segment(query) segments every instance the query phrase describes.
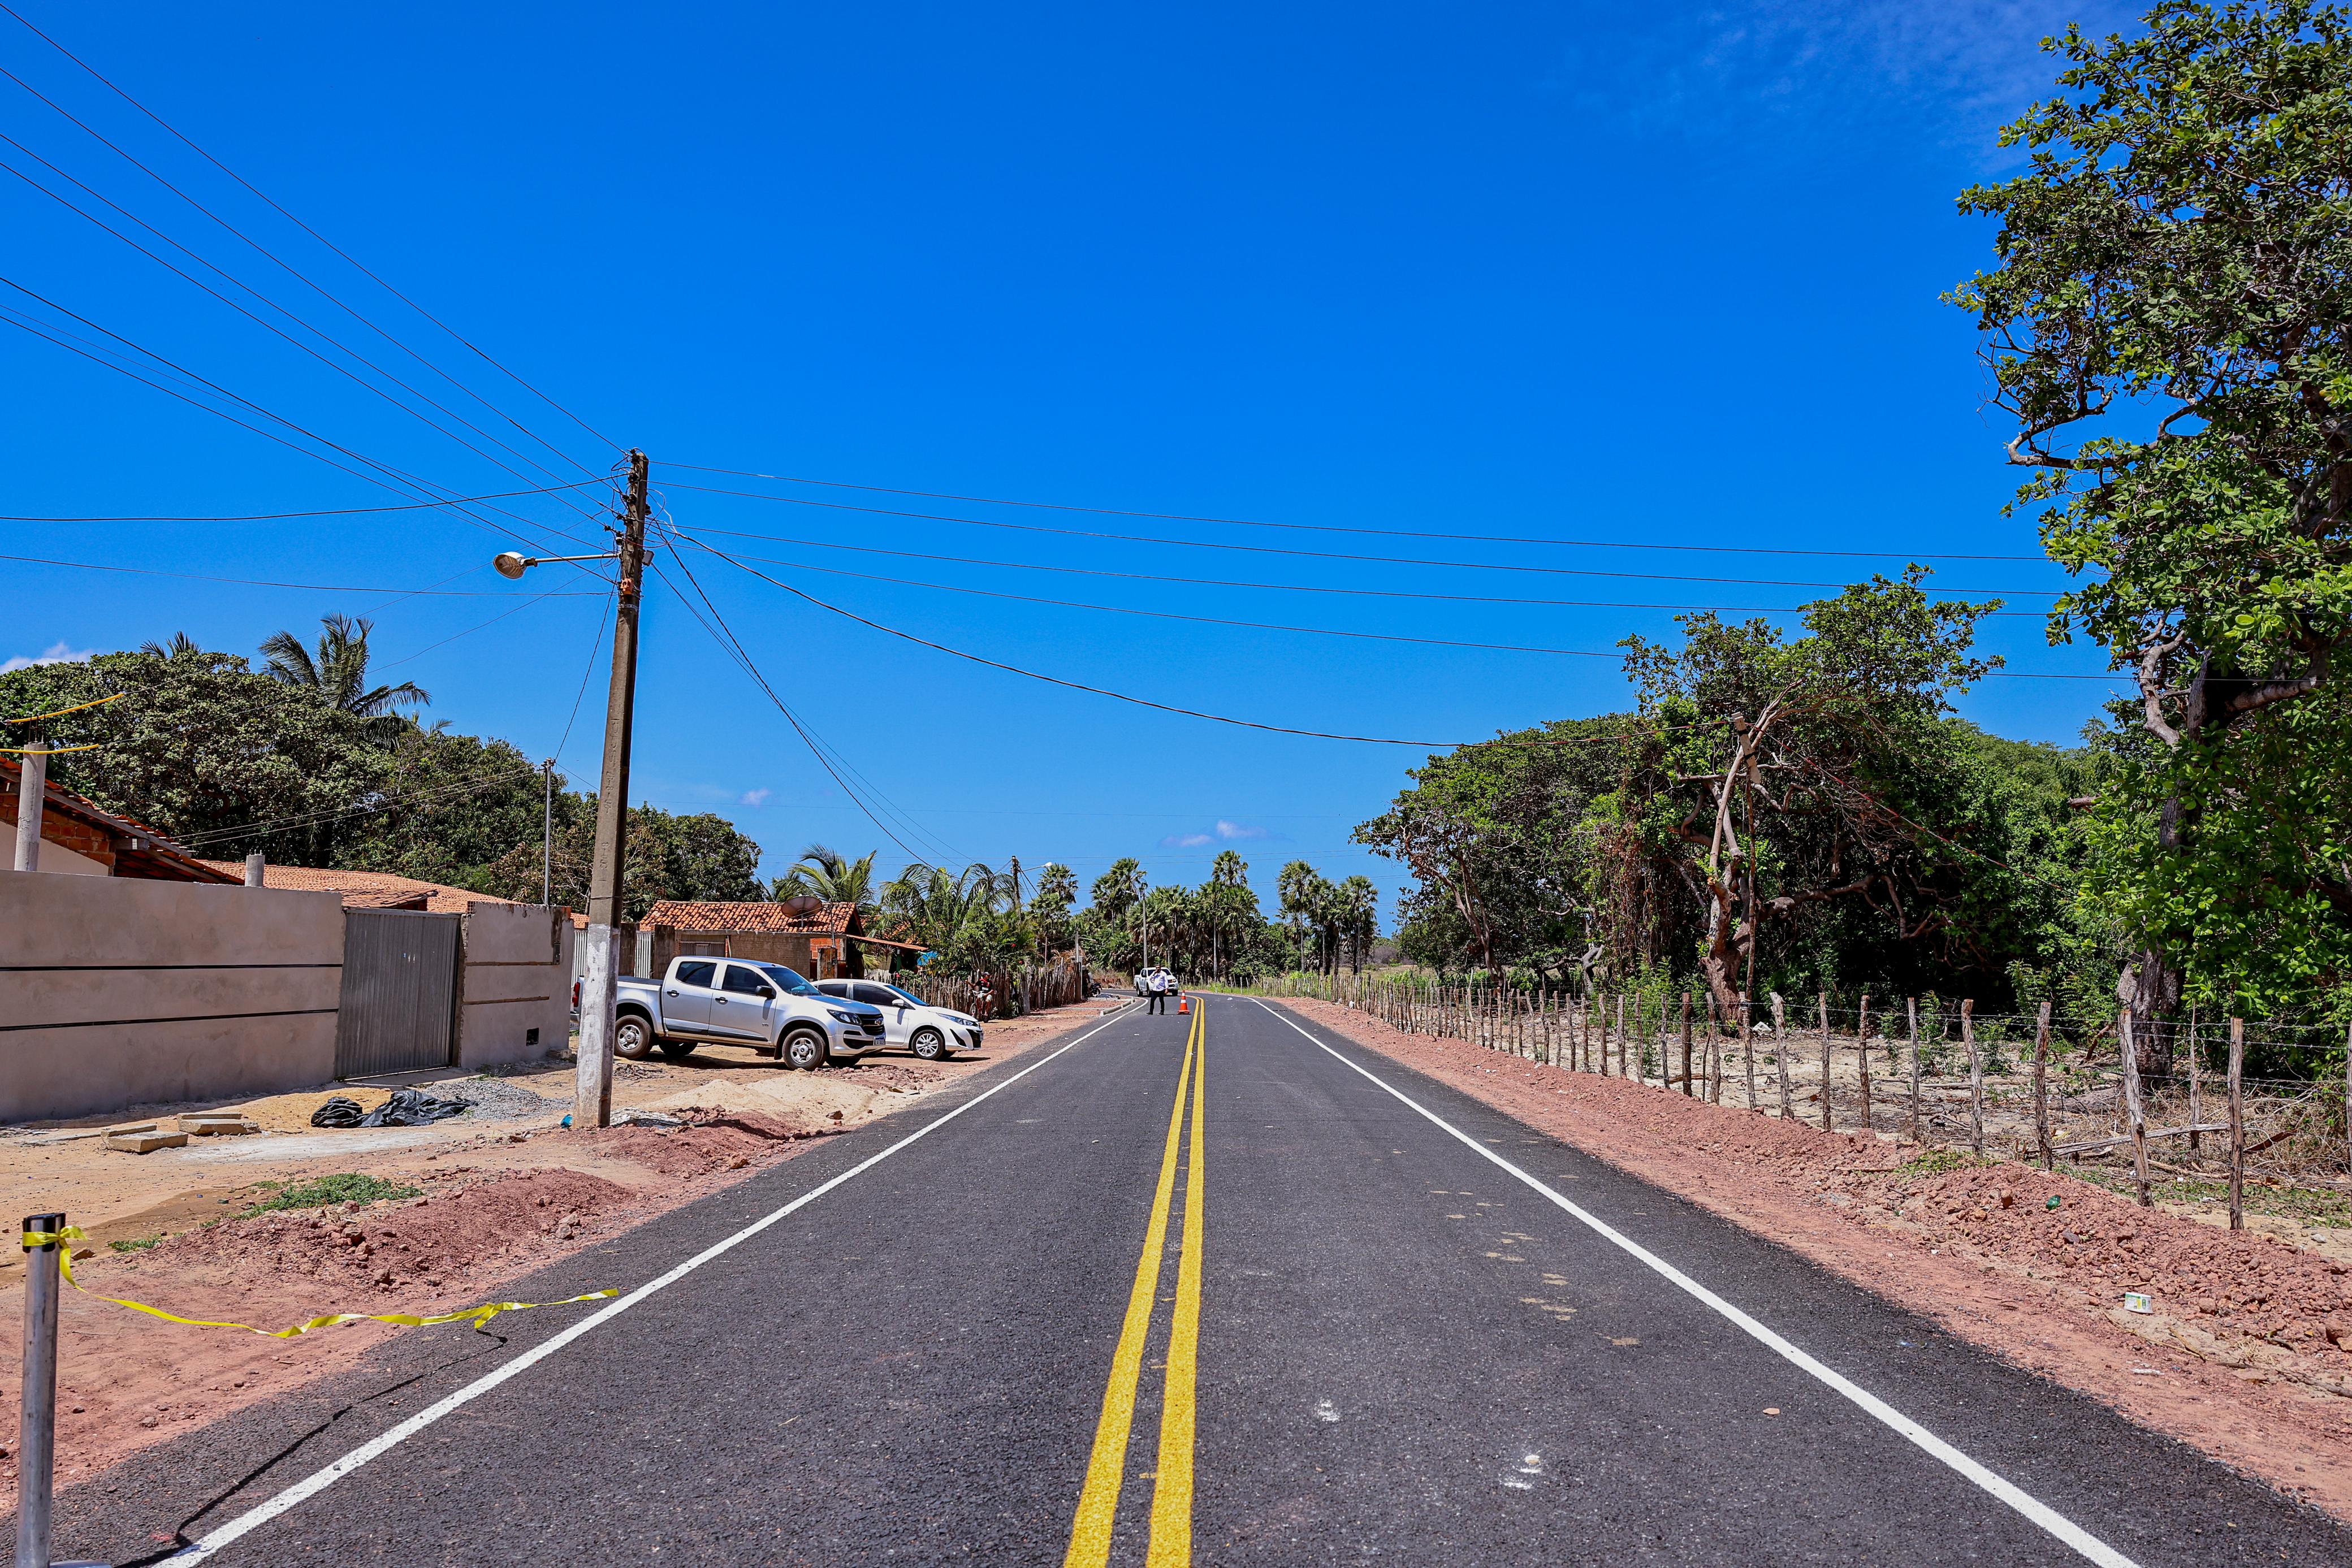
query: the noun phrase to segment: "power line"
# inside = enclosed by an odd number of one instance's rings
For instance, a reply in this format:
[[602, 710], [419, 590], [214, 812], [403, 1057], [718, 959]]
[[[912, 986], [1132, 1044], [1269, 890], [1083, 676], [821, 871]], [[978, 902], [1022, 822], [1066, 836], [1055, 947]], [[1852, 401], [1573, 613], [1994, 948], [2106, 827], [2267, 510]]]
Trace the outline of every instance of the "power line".
[[399, 659], [388, 661], [383, 667], [388, 669], [410, 662], [437, 648], [464, 638], [509, 618], [549, 598], [586, 596], [551, 591], [547, 592], [530, 596], [525, 601], [482, 622], [441, 639]]
[[1558, 547], [1807, 557], [1904, 559], [1910, 559], [2047, 562], [2045, 555], [1839, 550], [1463, 534], [1450, 532], [1303, 524], [1072, 505], [935, 492], [730, 469], [658, 460], [658, 466], [809, 486], [975, 504], [1159, 520], [1182, 521], [1284, 530]]
[[[502, 591], [453, 591], [436, 588], [408, 589], [310, 583], [264, 580], [249, 580], [214, 575], [15, 555], [0, 554], [0, 560], [113, 573], [142, 575], [234, 585], [313, 591], [396, 594], [402, 597], [487, 597], [522, 598], [526, 596]], [[592, 595], [569, 591], [558, 591], [529, 596], [532, 601], [551, 597], [588, 597]]]
[[[711, 619], [707, 619], [680, 595], [680, 602], [730, 657], [751, 676], [787, 720], [806, 747], [848, 798], [900, 851], [917, 859], [926, 858], [905, 841], [892, 827], [882, 820], [848, 783], [814, 740], [792, 708], [779, 696], [730, 631], [709, 601], [681, 559], [680, 568], [709, 610]], [[656, 565], [652, 570], [667, 582], [667, 578]]]
[[[1267, 724], [1171, 705], [1045, 674], [966, 652], [864, 617], [824, 601], [695, 539], [688, 540], [751, 575], [830, 612], [894, 637], [976, 664], [1044, 683], [1107, 697], [1151, 709], [1259, 731], [1367, 744], [1443, 749], [1493, 744], [1489, 741], [1444, 741], [1371, 737]], [[1513, 742], [1517, 744], [1550, 745], [1586, 743], [1591, 737], [1564, 737]]]
[[[1366, 555], [1342, 551], [1322, 551], [1153, 536], [1139, 536], [892, 509], [679, 484], [674, 488], [792, 505], [918, 520], [948, 522], [991, 528], [1108, 541], [1343, 561], [1475, 570], [1658, 581], [1836, 589], [1851, 586], [1842, 581], [1759, 579], [1611, 571], [1537, 565]], [[1967, 594], [2057, 597], [2066, 591], [1940, 587], [1938, 591]]]
[[[813, 539], [697, 526], [695, 534], [793, 544], [808, 548], [930, 562], [1095, 577], [1162, 584], [1247, 589], [1366, 598], [1399, 599], [1436, 602], [1552, 608], [1602, 608], [1799, 615], [1804, 608], [1688, 603], [1541, 599], [1520, 596], [1492, 596], [1277, 583], [1235, 579], [1199, 579], [1163, 573], [1071, 567], [892, 549], [882, 547], [845, 545]], [[2046, 619], [2045, 611], [1989, 611], [2002, 617], [2021, 616]]]
[[[211, 297], [281, 340], [497, 467], [528, 482], [531, 476], [496, 457], [291, 335], [47, 187], [4, 160], [0, 159], [0, 172], [10, 173]], [[441, 413], [449, 413], [440, 404], [422, 395], [319, 330], [286, 313], [307, 329]], [[586, 517], [591, 515], [567, 499], [565, 503]], [[461, 423], [467, 423], [461, 417], [448, 414]]]
[[216, 516], [158, 515], [125, 516], [51, 516], [0, 515], [0, 521], [58, 524], [139, 523], [195, 523], [216, 524], [293, 519], [431, 509], [509, 498], [525, 497], [610, 482], [606, 476], [530, 489], [456, 497], [446, 501], [429, 501], [387, 506], [306, 510], [277, 513]]
[[353, 807], [278, 817], [176, 837], [174, 841], [187, 848], [275, 829], [308, 826], [351, 817], [375, 814], [406, 803], [478, 792], [499, 783], [539, 776], [537, 768], [530, 768], [473, 777], [377, 797], [373, 800]]
[[[589, 434], [605, 447], [619, 450], [619, 445], [587, 424], [564, 406], [561, 404], [425, 310], [413, 300], [237, 173], [110, 79], [36, 26], [16, 10], [1, 4], [2, 9], [62, 56], [318, 243], [420, 315], [430, 323], [520, 386]], [[469, 388], [459, 382], [330, 292], [207, 210], [118, 148], [112, 149], [215, 222], [293, 275], [325, 298], [492, 411], [499, 413], [520, 431], [586, 472], [585, 467]], [[81, 127], [111, 149], [114, 145], [88, 126]], [[58, 109], [64, 115], [65, 110]]]
[[[434, 498], [437, 490], [445, 493], [437, 503], [488, 532], [505, 532], [446, 497], [446, 489], [326, 438], [69, 309], [3, 275], [0, 284], [96, 332], [184, 379], [296, 434], [391, 477], [395, 483], [363, 474], [276, 436], [183, 392], [176, 391], [84, 348], [77, 348], [43, 328], [0, 312], [0, 319], [226, 420], [387, 490]], [[532, 528], [543, 528], [574, 543], [588, 543], [557, 525], [538, 524], [499, 507], [488, 509]]]
[[[791, 566], [797, 570], [868, 581], [1033, 604], [1228, 627], [1472, 650], [1622, 660], [1622, 650], [1597, 651], [1436, 639], [1399, 634], [1243, 621], [1009, 593], [925, 580], [850, 571], [775, 558], [745, 556], [741, 559]], [[2011, 678], [2025, 678], [2116, 681], [2126, 676], [1998, 671], [1991, 674]]]

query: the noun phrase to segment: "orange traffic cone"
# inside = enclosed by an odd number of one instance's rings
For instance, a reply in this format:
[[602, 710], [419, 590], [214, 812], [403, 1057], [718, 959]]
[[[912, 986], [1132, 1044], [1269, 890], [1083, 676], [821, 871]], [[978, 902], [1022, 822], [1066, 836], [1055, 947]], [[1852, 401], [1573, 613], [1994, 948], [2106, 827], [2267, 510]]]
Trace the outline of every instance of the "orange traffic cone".
[[1189, 1013], [1190, 1008], [1190, 997], [1180, 997], [1179, 1001], [1179, 1015]]

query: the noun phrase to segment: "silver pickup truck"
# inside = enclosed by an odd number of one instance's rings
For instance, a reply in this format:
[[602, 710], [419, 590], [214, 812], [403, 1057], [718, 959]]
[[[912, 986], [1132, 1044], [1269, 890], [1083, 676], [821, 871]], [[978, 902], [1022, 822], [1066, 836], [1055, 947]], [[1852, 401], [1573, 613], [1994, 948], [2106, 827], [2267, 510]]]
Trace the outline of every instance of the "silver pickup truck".
[[617, 980], [614, 1051], [623, 1058], [643, 1059], [657, 1049], [670, 1060], [683, 1060], [699, 1044], [739, 1045], [778, 1056], [787, 1067], [804, 1069], [850, 1061], [886, 1044], [886, 1024], [881, 1010], [865, 1003], [823, 995], [804, 977], [783, 965], [709, 957], [678, 957], [659, 981], [626, 976]]

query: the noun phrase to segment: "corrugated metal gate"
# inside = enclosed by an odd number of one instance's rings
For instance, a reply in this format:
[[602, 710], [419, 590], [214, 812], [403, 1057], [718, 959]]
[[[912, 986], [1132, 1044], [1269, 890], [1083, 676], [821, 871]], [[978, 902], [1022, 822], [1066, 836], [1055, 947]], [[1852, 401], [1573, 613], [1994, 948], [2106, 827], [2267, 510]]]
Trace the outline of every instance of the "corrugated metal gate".
[[453, 1055], [456, 998], [460, 958], [461, 916], [415, 912], [349, 910], [337, 1030], [335, 1074], [341, 1079], [451, 1065]]

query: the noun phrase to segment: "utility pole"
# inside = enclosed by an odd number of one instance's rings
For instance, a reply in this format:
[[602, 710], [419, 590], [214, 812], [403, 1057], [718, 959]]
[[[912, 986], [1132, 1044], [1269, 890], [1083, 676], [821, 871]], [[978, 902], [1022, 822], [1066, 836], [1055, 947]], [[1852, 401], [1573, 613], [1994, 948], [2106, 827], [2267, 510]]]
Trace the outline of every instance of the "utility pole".
[[556, 759], [551, 758], [543, 763], [545, 780], [543, 814], [542, 906], [551, 907], [552, 776]]
[[633, 449], [624, 529], [619, 542], [612, 673], [591, 875], [583, 985], [573, 1127], [603, 1127], [610, 1124], [615, 990], [619, 965], [618, 935], [624, 892], [624, 860], [638, 624], [647, 516], [647, 458]]
[[13, 869], [21, 872], [37, 872], [46, 799], [47, 742], [39, 727], [26, 736], [26, 745], [20, 756], [21, 767]]

